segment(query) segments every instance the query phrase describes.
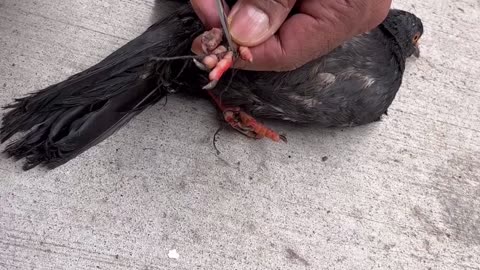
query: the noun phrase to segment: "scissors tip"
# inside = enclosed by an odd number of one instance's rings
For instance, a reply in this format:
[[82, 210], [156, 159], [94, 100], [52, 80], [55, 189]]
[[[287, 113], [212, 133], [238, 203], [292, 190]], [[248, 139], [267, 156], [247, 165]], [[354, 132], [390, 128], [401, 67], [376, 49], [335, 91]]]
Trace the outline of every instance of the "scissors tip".
[[224, 34], [227, 40], [229, 46], [231, 50], [235, 52], [237, 49], [237, 47], [235, 43], [234, 43], [228, 28], [227, 17], [227, 13], [226, 15], [225, 10], [223, 4], [223, 0], [216, 0], [217, 5], [219, 14], [220, 20]]

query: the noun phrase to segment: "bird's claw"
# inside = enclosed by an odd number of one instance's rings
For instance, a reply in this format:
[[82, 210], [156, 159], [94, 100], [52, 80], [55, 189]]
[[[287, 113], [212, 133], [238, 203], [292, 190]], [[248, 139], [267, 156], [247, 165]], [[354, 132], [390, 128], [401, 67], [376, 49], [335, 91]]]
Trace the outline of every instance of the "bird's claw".
[[218, 83], [218, 80], [211, 80], [208, 84], [202, 87], [202, 89], [207, 90], [211, 90], [215, 88]]
[[194, 57], [193, 61], [194, 63], [197, 67], [198, 68], [203, 71], [210, 72], [210, 69], [209, 69], [202, 63], [196, 59]]

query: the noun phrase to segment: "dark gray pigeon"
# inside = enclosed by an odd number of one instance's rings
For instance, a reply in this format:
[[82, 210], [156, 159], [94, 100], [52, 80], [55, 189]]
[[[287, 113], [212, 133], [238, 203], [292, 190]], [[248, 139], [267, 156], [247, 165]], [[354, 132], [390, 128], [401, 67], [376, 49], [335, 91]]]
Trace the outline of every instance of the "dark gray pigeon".
[[353, 38], [326, 55], [290, 72], [279, 72], [229, 71], [212, 91], [202, 90], [202, 86], [208, 83], [208, 75], [198, 69], [191, 59], [179, 58], [175, 60], [165, 58], [190, 54], [192, 41], [206, 30], [188, 3], [184, 2], [168, 16], [152, 26], [140, 36], [128, 43], [94, 66], [59, 83], [17, 99], [5, 108], [10, 109], [4, 116], [0, 134], [2, 144], [18, 132], [27, 132], [6, 147], [5, 152], [16, 159], [26, 158], [24, 171], [41, 164], [51, 169], [63, 164], [110, 136], [136, 115], [168, 95], [175, 93], [185, 93], [197, 96], [213, 96], [228, 122], [235, 128], [245, 134], [254, 137], [268, 137], [276, 140], [280, 137], [257, 122], [252, 118], [268, 118], [327, 127], [354, 126], [366, 124], [379, 120], [382, 115], [386, 113], [402, 83], [406, 59], [414, 54], [418, 55], [417, 41], [423, 33], [422, 21], [411, 13], [399, 10], [391, 10], [384, 22], [372, 31]]

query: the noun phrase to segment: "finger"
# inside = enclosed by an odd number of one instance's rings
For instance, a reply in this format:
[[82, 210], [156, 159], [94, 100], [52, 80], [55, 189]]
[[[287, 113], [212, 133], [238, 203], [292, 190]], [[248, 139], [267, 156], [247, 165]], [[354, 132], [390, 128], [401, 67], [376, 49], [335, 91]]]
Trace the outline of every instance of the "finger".
[[238, 60], [236, 68], [251, 70], [262, 70], [285, 71], [297, 68], [313, 59], [329, 52], [351, 37], [372, 29], [382, 22], [386, 16], [392, 0], [362, 0], [350, 1], [347, 6], [346, 1], [328, 0], [319, 1], [315, 0], [305, 0], [299, 7], [299, 12], [291, 17], [284, 23], [276, 34], [260, 45], [250, 48], [254, 60], [253, 64]]
[[240, 45], [245, 46], [255, 46], [270, 38], [280, 27], [287, 17], [297, 0], [239, 0], [233, 7], [228, 19], [229, 23], [230, 32], [234, 41]]

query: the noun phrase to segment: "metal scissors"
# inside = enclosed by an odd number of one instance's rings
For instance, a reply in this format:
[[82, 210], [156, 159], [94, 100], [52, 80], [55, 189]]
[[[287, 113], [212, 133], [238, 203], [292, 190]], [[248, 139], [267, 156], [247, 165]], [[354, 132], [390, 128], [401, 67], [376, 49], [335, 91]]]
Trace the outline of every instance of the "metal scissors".
[[235, 57], [237, 56], [238, 49], [236, 44], [233, 41], [230, 33], [228, 29], [227, 21], [227, 17], [223, 4], [223, 0], [216, 0], [216, 2], [220, 19], [221, 24], [226, 38], [228, 43], [229, 49], [233, 52]]

